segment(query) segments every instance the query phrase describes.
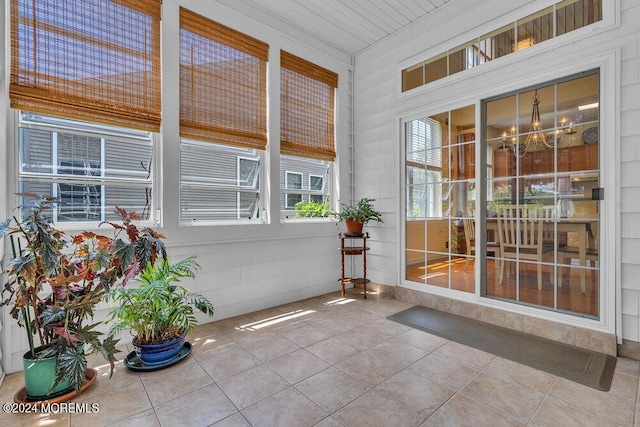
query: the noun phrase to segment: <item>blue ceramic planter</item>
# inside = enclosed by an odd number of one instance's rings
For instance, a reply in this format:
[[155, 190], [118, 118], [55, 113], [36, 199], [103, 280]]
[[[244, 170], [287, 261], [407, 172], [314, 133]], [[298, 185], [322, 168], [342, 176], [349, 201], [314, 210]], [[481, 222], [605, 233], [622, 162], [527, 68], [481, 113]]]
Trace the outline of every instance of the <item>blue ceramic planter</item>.
[[145, 365], [159, 365], [168, 362], [178, 355], [185, 341], [185, 334], [179, 338], [164, 343], [147, 345], [138, 344], [136, 339], [133, 340], [134, 349], [137, 356], [141, 358]]

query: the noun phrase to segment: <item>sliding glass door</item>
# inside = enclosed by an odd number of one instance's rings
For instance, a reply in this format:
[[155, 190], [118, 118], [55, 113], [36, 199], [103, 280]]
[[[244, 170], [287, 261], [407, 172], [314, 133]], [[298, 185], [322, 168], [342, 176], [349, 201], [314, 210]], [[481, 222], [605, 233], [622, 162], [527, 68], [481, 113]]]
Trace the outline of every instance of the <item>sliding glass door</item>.
[[599, 73], [589, 72], [488, 100], [483, 103], [484, 130], [483, 149], [491, 162], [492, 174], [487, 174], [484, 180], [488, 196], [483, 202], [481, 224], [488, 231], [483, 243], [486, 254], [493, 254], [483, 259], [483, 292], [485, 296], [591, 317], [599, 317], [599, 253], [598, 238], [600, 226], [599, 201], [601, 195], [599, 165]]
[[[598, 319], [600, 293], [599, 278], [600, 266], [599, 239], [600, 221], [599, 200], [604, 193], [600, 188], [599, 153], [599, 72], [593, 71], [481, 101], [481, 126], [475, 124], [475, 105], [404, 121], [403, 126], [405, 153], [405, 238], [404, 281], [471, 293], [478, 293], [483, 296]], [[476, 282], [476, 268], [480, 281]]]

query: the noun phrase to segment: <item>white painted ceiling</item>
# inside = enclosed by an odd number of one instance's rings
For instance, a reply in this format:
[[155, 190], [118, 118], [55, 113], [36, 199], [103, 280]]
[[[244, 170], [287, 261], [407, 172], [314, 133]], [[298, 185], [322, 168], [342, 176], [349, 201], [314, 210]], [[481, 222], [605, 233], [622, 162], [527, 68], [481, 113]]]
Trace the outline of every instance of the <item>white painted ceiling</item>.
[[453, 0], [215, 0], [220, 4], [287, 33], [287, 28], [308, 33], [348, 55], [353, 55], [418, 19]]

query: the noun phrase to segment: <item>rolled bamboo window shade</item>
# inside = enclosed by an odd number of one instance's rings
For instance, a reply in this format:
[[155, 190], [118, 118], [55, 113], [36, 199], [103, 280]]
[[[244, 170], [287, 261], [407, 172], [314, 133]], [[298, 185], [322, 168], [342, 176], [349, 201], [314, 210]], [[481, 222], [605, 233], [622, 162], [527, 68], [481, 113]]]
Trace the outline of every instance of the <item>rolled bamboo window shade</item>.
[[233, 146], [256, 149], [265, 149], [267, 143], [266, 120], [266, 65], [268, 58], [268, 45], [251, 37], [196, 14], [181, 7], [180, 15], [180, 137], [190, 138]]
[[10, 99], [12, 108], [151, 131], [159, 131], [161, 117], [160, 30], [161, 0], [11, 0], [11, 58]]
[[334, 119], [335, 112], [334, 105], [335, 92], [338, 78], [337, 74], [284, 51], [281, 52], [281, 154], [332, 161], [336, 158]]

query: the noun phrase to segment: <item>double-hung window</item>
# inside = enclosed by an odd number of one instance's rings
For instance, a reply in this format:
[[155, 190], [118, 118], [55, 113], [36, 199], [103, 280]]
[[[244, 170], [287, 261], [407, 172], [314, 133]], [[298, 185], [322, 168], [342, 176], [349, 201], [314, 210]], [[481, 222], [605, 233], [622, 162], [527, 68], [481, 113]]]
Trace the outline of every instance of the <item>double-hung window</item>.
[[11, 107], [17, 110], [19, 160], [18, 191], [56, 197], [57, 202], [52, 218], [58, 222], [97, 222], [111, 219], [115, 205], [134, 211], [146, 219], [152, 218], [154, 132], [160, 129], [160, 2], [151, 0], [135, 1], [122, 0], [68, 1], [40, 0], [36, 2], [25, 0], [11, 0], [11, 68], [10, 93]]
[[442, 126], [436, 121], [429, 118], [420, 118], [406, 123], [405, 137], [406, 141], [406, 210], [407, 218], [415, 218], [436, 217], [442, 215], [442, 197], [441, 186], [435, 184], [442, 182]]
[[[337, 87], [337, 74], [316, 65], [284, 51], [281, 51], [281, 171], [281, 195], [280, 212], [283, 219], [304, 216], [297, 213], [295, 205], [299, 203], [328, 203], [330, 194], [332, 167], [335, 156], [335, 91]], [[326, 215], [329, 209], [317, 209], [318, 215]]]
[[258, 220], [260, 215], [260, 179], [263, 154], [267, 142], [266, 127], [266, 64], [269, 45], [182, 8], [180, 12], [180, 134], [181, 138], [180, 161], [180, 221], [253, 220]]

